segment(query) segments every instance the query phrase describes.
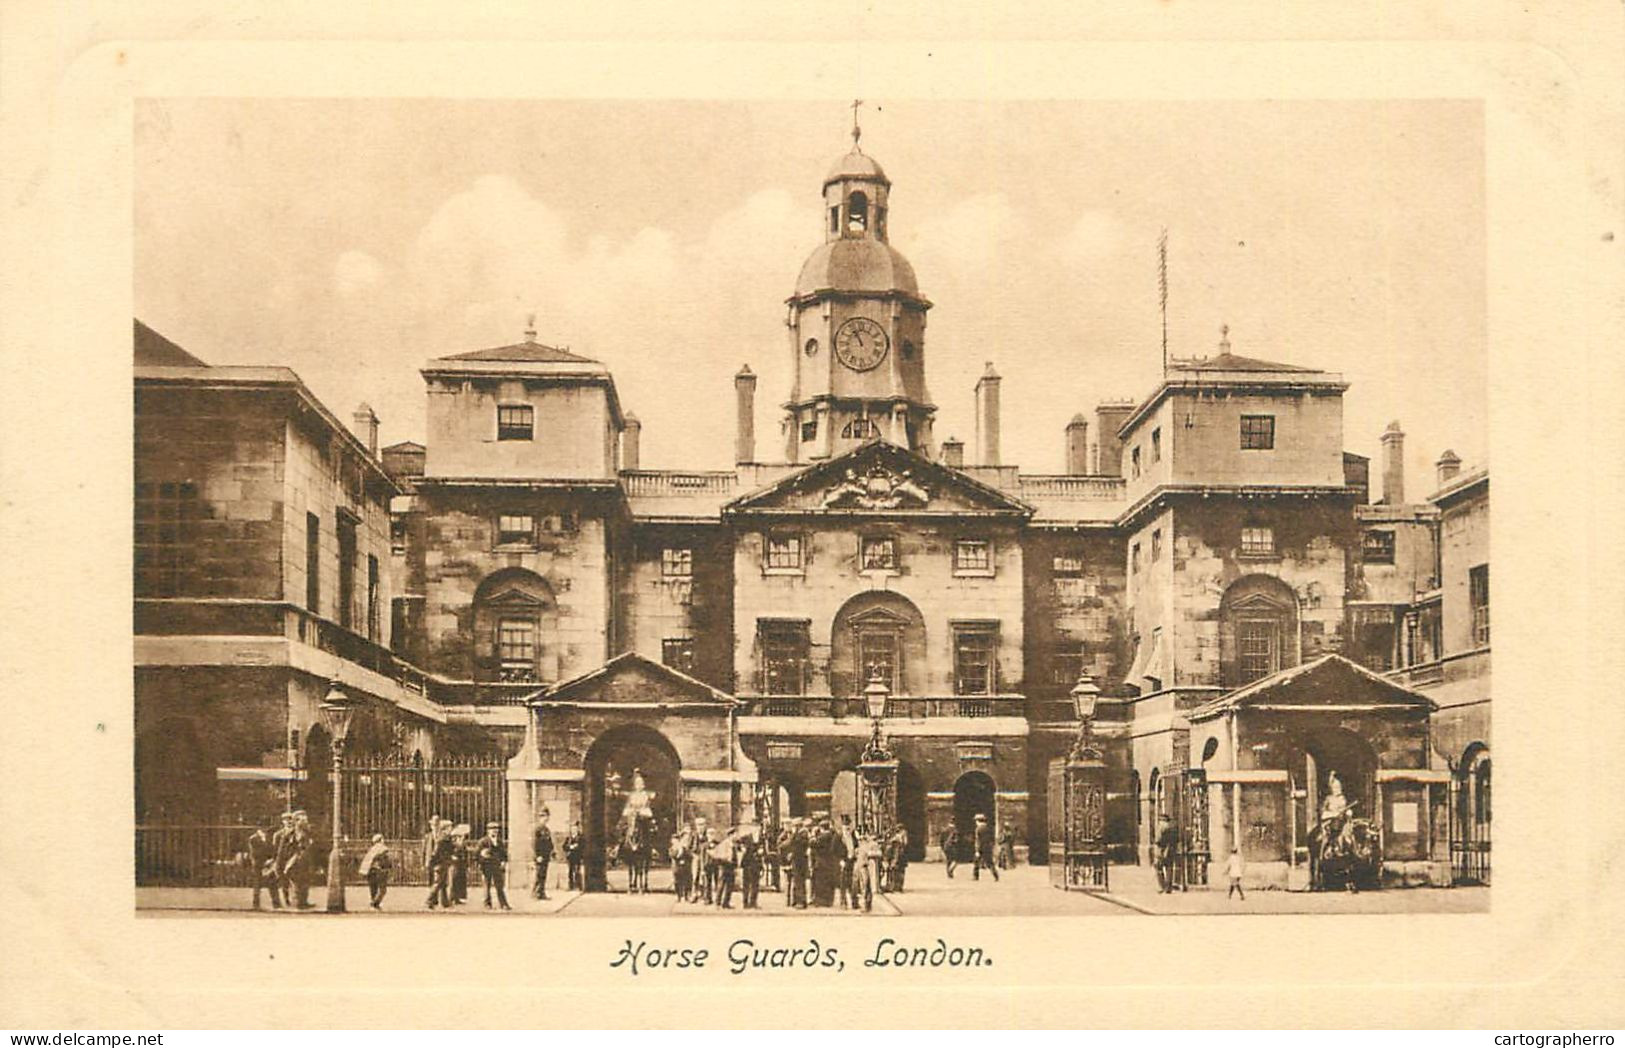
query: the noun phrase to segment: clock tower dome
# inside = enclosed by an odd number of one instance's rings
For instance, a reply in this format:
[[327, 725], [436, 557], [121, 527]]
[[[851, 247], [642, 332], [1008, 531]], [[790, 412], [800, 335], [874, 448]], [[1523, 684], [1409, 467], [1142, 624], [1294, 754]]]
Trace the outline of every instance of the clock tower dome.
[[836, 162], [823, 181], [825, 242], [807, 259], [788, 301], [787, 321], [795, 382], [785, 412], [787, 460], [796, 463], [827, 459], [875, 438], [930, 455], [934, 407], [927, 394], [924, 376], [926, 313], [932, 304], [920, 294], [911, 265], [888, 243], [888, 207], [891, 184], [881, 166], [858, 147], [861, 132], [854, 122], [852, 150]]

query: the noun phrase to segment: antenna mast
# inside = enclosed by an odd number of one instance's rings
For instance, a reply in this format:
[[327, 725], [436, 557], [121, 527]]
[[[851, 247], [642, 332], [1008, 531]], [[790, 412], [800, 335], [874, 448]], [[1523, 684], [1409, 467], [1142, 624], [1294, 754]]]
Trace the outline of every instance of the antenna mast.
[[1165, 226], [1161, 232], [1158, 243], [1159, 271], [1159, 293], [1161, 316], [1162, 367], [1165, 376], [1168, 369], [1168, 328], [1167, 324], [1168, 280], [1167, 254], [1168, 232]]

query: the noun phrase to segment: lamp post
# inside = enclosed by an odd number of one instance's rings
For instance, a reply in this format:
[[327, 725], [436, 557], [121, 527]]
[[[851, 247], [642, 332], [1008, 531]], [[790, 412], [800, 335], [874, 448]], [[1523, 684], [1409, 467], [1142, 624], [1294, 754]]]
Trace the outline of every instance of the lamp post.
[[859, 813], [859, 828], [878, 837], [888, 833], [895, 819], [895, 788], [899, 764], [886, 747], [880, 728], [890, 690], [876, 667], [864, 691], [864, 701], [872, 726], [871, 736], [861, 755], [858, 770], [863, 789]]
[[1087, 674], [1082, 674], [1070, 692], [1076, 714], [1079, 719], [1078, 735], [1073, 744], [1071, 755], [1077, 761], [1093, 758], [1099, 761], [1101, 752], [1093, 746], [1092, 733], [1092, 724], [1101, 690]]
[[1105, 768], [1102, 752], [1093, 742], [1092, 724], [1101, 691], [1085, 673], [1069, 692], [1080, 724], [1067, 756], [1051, 761], [1049, 784], [1051, 859], [1051, 884], [1064, 890], [1104, 890], [1109, 886], [1104, 837], [1105, 822]]
[[342, 913], [346, 911], [341, 843], [342, 839], [341, 815], [343, 755], [355, 710], [359, 705], [358, 701], [343, 691], [336, 680], [330, 683], [329, 689], [320, 708], [321, 720], [331, 737], [332, 817], [332, 842], [327, 864], [327, 889], [326, 908], [328, 913]]

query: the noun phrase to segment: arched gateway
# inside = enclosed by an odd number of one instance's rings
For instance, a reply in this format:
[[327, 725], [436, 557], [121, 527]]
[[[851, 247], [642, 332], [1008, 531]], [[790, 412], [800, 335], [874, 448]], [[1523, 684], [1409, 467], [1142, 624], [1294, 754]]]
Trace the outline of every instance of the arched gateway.
[[[704, 683], [640, 655], [627, 653], [582, 676], [530, 696], [526, 742], [508, 766], [509, 808], [516, 860], [533, 859], [532, 842], [543, 824], [554, 840], [556, 864], [549, 871], [550, 889], [565, 887], [560, 849], [568, 832], [580, 824], [584, 887], [588, 891], [626, 890], [626, 866], [614, 864], [630, 821], [642, 817], [633, 844], [649, 841], [654, 871], [661, 871], [672, 832], [679, 821], [704, 816], [713, 826], [726, 827], [754, 817], [755, 769], [739, 749], [733, 724], [737, 701]], [[514, 880], [528, 885], [536, 867], [528, 862]], [[665, 875], [657, 873], [651, 887], [667, 884]]]
[[605, 731], [589, 748], [586, 759], [586, 788], [584, 820], [586, 887], [588, 891], [627, 890], [628, 869], [623, 846], [627, 832], [635, 820], [652, 818], [655, 861], [661, 860], [680, 815], [681, 763], [674, 746], [659, 732], [640, 724], [624, 724]]

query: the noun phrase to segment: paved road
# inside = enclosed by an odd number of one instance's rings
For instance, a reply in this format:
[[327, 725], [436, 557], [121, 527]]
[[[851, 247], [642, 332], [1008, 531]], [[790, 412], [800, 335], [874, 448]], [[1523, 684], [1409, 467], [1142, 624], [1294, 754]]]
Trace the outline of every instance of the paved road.
[[[551, 892], [548, 901], [533, 900], [522, 892], [511, 893], [512, 914], [483, 909], [483, 890], [471, 890], [470, 903], [446, 913], [444, 919], [472, 916], [509, 920], [523, 915], [581, 917], [719, 917], [748, 911], [753, 916], [792, 917], [804, 915], [858, 919], [886, 916], [1083, 916], [1388, 913], [1445, 913], [1488, 912], [1489, 888], [1399, 889], [1351, 894], [1251, 890], [1244, 899], [1227, 899], [1223, 889], [1159, 894], [1149, 867], [1120, 866], [1110, 869], [1110, 893], [1063, 892], [1050, 887], [1045, 867], [1023, 867], [1001, 872], [1001, 880], [972, 880], [970, 868], [961, 866], [950, 881], [941, 864], [915, 864], [909, 868], [906, 892], [877, 898], [872, 915], [834, 909], [786, 910], [782, 894], [763, 891], [759, 911], [731, 910], [678, 902], [669, 892], [669, 875], [654, 877], [651, 894]], [[253, 917], [248, 889], [137, 888], [136, 907], [144, 913], [180, 916], [230, 913]], [[382, 915], [426, 914], [425, 887], [396, 887], [389, 892]], [[365, 887], [348, 888], [349, 913], [368, 918], [382, 916], [368, 908]], [[325, 891], [315, 886], [309, 896], [317, 908], [307, 913], [325, 916]], [[298, 913], [263, 910], [260, 917], [292, 920]], [[622, 887], [612, 876], [612, 887]]]

